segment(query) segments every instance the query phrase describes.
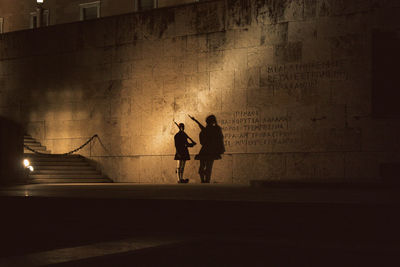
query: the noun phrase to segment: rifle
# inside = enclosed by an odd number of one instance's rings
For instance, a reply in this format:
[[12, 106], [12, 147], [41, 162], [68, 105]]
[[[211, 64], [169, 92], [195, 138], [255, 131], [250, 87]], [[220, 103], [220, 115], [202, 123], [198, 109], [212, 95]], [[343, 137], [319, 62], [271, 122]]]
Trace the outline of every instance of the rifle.
[[[192, 147], [197, 144], [197, 143], [186, 134], [188, 138], [188, 139], [193, 143], [189, 145], [192, 145], [189, 147]], [[178, 128], [179, 130], [179, 126], [175, 120], [173, 118], [173, 120], [175, 124]]]

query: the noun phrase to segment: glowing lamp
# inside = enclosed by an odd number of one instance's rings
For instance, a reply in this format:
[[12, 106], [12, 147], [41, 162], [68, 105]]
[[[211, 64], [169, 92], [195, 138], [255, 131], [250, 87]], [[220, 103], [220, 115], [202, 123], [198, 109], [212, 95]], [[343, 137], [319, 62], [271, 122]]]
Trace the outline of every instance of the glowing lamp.
[[37, 0], [38, 5], [39, 4], [42, 4], [43, 2], [43, 0]]
[[28, 159], [24, 159], [23, 162], [24, 165], [27, 169], [30, 165], [30, 163]]
[[28, 168], [32, 173], [34, 170], [33, 166], [28, 166]]

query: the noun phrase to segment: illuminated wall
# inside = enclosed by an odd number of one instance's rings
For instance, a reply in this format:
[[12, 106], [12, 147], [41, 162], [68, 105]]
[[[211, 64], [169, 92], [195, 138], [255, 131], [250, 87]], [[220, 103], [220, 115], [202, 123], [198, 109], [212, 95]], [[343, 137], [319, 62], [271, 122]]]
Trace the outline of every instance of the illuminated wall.
[[[4, 23], [3, 32], [8, 32], [22, 30], [30, 28], [30, 12], [36, 12], [36, 0], [0, 0], [0, 18], [4, 18]], [[96, 2], [98, 0], [44, 0], [43, 7], [44, 9], [49, 10], [49, 24], [53, 25], [74, 22], [80, 20], [80, 4]], [[129, 13], [136, 11], [135, 2], [140, 1], [141, 0], [100, 0], [100, 16], [105, 17]], [[158, 0], [158, 7], [174, 6], [194, 2], [193, 0]]]
[[[251, 180], [379, 181], [379, 166], [386, 162], [400, 161], [398, 119], [387, 114], [379, 117], [374, 115], [373, 86], [373, 43], [375, 30], [393, 32], [400, 27], [396, 16], [399, 6], [397, 2], [345, 1], [308, 0], [286, 1], [249, 1], [215, 1], [106, 18], [100, 20], [62, 25], [37, 30], [6, 34], [0, 37], [0, 111], [2, 115], [17, 118], [25, 123], [27, 131], [55, 153], [62, 153], [78, 147], [94, 134], [99, 134], [102, 143], [96, 142], [80, 152], [98, 163], [100, 168], [116, 182], [176, 183], [173, 136], [178, 131], [172, 120], [186, 123], [186, 132], [197, 141], [199, 129], [186, 115], [193, 115], [202, 122], [208, 114], [215, 114], [224, 132], [227, 152], [214, 166], [213, 183], [247, 183]], [[191, 160], [187, 165], [185, 176], [197, 182], [198, 161]], [[197, 146], [190, 151], [195, 155], [201, 147]]]

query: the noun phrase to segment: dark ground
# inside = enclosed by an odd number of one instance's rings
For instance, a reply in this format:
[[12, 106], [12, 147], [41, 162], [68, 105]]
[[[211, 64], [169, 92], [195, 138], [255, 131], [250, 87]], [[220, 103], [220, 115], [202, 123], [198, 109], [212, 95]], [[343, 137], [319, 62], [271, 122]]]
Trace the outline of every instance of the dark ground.
[[367, 188], [254, 188], [235, 186], [205, 185], [148, 186], [144, 185], [74, 185], [58, 186], [31, 186], [9, 187], [0, 190], [1, 234], [0, 266], [210, 266], [400, 266], [400, 242], [399, 190], [390, 188], [381, 189]]

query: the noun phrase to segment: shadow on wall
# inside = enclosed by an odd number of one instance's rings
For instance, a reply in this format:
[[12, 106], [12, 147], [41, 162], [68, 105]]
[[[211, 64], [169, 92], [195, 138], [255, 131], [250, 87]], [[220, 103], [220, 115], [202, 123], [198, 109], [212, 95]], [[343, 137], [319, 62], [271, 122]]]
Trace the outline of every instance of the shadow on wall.
[[23, 183], [24, 181], [23, 164], [22, 166], [23, 154], [23, 130], [21, 125], [9, 119], [4, 117], [0, 117], [0, 180], [0, 184], [8, 184]]

